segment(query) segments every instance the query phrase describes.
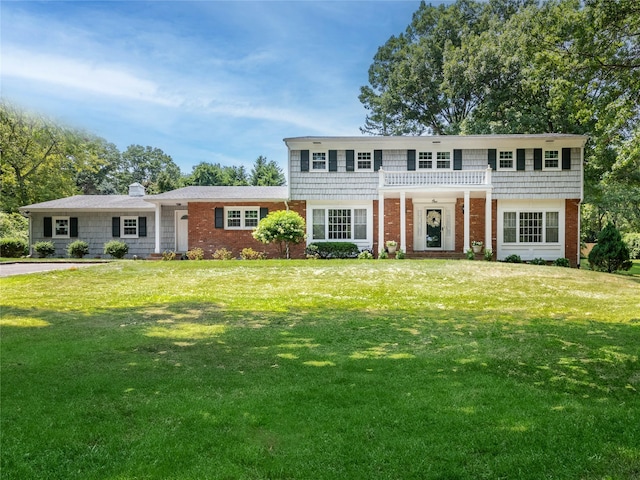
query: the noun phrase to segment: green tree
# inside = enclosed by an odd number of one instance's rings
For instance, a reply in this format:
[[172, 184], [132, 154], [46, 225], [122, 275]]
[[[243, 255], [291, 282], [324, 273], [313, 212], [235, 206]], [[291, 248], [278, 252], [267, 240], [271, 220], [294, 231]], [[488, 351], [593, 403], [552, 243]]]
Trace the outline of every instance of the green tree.
[[14, 212], [21, 206], [75, 194], [77, 190], [74, 182], [75, 168], [73, 161], [67, 154], [68, 141], [70, 132], [58, 126], [44, 117], [28, 113], [5, 102], [0, 102], [0, 180], [1, 184], [0, 197], [1, 211]]
[[254, 186], [280, 186], [285, 185], [286, 181], [284, 173], [277, 163], [273, 160], [269, 161], [264, 156], [259, 156], [256, 160], [252, 169], [251, 174], [249, 179], [249, 183]]
[[119, 185], [122, 190], [121, 193], [126, 193], [126, 187], [135, 182], [142, 184], [146, 189], [147, 193], [152, 194], [160, 193], [178, 188], [181, 184], [181, 179], [182, 175], [180, 169], [170, 156], [164, 153], [161, 149], [148, 146], [144, 147], [137, 145], [130, 145], [122, 154], [122, 165], [119, 175]]
[[257, 227], [252, 234], [254, 238], [264, 244], [276, 243], [278, 248], [281, 258], [284, 254], [288, 260], [290, 256], [289, 248], [290, 244], [297, 244], [305, 239], [305, 220], [297, 213], [290, 210], [271, 211], [265, 218], [261, 219]]
[[588, 259], [592, 268], [610, 273], [620, 270], [627, 270], [631, 268], [630, 254], [628, 249], [619, 232], [613, 224], [609, 224], [598, 234], [598, 241], [589, 254]]

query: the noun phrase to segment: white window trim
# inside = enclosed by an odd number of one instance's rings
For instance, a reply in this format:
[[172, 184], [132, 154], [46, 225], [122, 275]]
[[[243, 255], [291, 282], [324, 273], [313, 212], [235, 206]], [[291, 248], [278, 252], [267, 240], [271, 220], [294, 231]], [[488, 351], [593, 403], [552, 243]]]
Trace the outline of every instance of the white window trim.
[[[70, 228], [71, 226], [70, 221], [70, 217], [66, 216], [55, 216], [57, 217], [52, 217], [52, 238], [70, 238]], [[60, 235], [56, 233], [56, 221], [58, 220], [66, 220], [67, 222], [67, 234], [64, 235]]]
[[[435, 165], [434, 152], [430, 151], [419, 151], [418, 153], [417, 151], [416, 165], [416, 169], [419, 170], [425, 170], [429, 171], [431, 170], [435, 170]], [[430, 161], [432, 166], [430, 168], [428, 167], [421, 167], [420, 164], [421, 161]], [[429, 159], [420, 159], [420, 153], [424, 154], [426, 153], [431, 154], [431, 158]]]
[[[342, 241], [355, 243], [360, 248], [371, 248], [373, 244], [373, 206], [370, 204], [346, 204], [342, 202], [315, 204], [307, 202], [307, 243], [322, 242], [338, 242]], [[328, 238], [329, 234], [328, 209], [347, 209], [351, 210], [351, 238], [338, 240]], [[313, 210], [324, 210], [325, 220], [325, 239], [313, 239]], [[360, 209], [366, 210], [366, 238], [362, 239], [354, 239], [355, 217], [354, 211]]]
[[[519, 209], [507, 208], [500, 213], [500, 234], [502, 241], [505, 245], [524, 245], [528, 246], [545, 245], [558, 245], [562, 243], [560, 234], [563, 229], [560, 223], [563, 216], [563, 212], [557, 209], [550, 208], [530, 209]], [[542, 228], [541, 226], [542, 241], [538, 242], [520, 242], [520, 218], [522, 213], [542, 213]], [[516, 213], [516, 242], [506, 242], [504, 239], [504, 213]], [[547, 233], [547, 213], [558, 213], [558, 240], [554, 242], [549, 242], [546, 237]]]
[[[435, 151], [434, 154], [435, 152], [433, 159], [433, 170], [440, 171], [454, 170], [453, 169], [453, 157], [452, 152], [447, 150], [448, 151]], [[437, 167], [438, 161], [448, 161], [449, 163], [449, 167], [445, 168], [441, 168]], [[446, 159], [439, 159], [437, 158], [439, 153], [448, 153], [450, 158]]]
[[[496, 161], [496, 170], [507, 171], [515, 171], [516, 169], [516, 152], [515, 152], [511, 150], [502, 150], [497, 152]], [[511, 153], [512, 157], [511, 159], [512, 163], [512, 167], [501, 167], [500, 164], [500, 154], [503, 153]]]
[[[120, 225], [121, 233], [120, 238], [139, 238], [139, 220], [137, 216], [124, 216], [120, 217]], [[135, 220], [136, 228], [136, 233], [134, 234], [125, 234], [125, 220]]]
[[[224, 206], [224, 230], [251, 230], [255, 229], [257, 225], [255, 226], [245, 226], [246, 217], [245, 215], [247, 211], [257, 211], [257, 221], [260, 221], [260, 206]], [[241, 213], [240, 221], [241, 225], [237, 227], [232, 227], [228, 226], [228, 211], [240, 211]]]
[[[355, 165], [355, 171], [373, 171], [374, 157], [374, 155], [372, 151], [357, 151], [355, 154], [354, 159]], [[370, 158], [366, 161], [370, 161], [370, 167], [366, 168], [359, 168], [358, 161], [358, 155], [361, 154], [369, 154]]]
[[[542, 169], [545, 171], [560, 171], [562, 168], [561, 151], [559, 150], [553, 150], [549, 149], [551, 150], [543, 150], [542, 163]], [[558, 155], [557, 158], [558, 165], [555, 167], [547, 167], [546, 164], [546, 156], [547, 152], [551, 152], [552, 151], [557, 152]]]
[[[316, 150], [315, 151], [311, 150], [309, 157], [309, 170], [313, 172], [327, 172], [329, 169], [329, 155], [328, 151]], [[325, 161], [325, 168], [314, 168], [314, 160], [313, 158], [314, 154], [324, 154]]]

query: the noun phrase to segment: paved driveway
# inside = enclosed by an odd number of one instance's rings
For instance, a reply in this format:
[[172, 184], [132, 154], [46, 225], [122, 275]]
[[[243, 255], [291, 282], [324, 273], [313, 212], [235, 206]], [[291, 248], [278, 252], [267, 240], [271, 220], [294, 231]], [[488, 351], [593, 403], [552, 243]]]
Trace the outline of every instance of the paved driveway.
[[99, 265], [100, 263], [26, 263], [0, 264], [0, 277], [6, 277], [14, 275], [18, 275], [57, 270], [65, 270], [73, 268], [78, 268]]

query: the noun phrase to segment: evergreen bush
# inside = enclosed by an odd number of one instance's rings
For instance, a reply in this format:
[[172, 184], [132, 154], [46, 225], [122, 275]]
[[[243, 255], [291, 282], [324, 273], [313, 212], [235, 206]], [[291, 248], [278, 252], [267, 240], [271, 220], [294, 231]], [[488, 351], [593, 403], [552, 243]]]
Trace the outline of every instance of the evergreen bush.
[[20, 238], [2, 238], [0, 241], [0, 257], [14, 258], [18, 258], [24, 256], [28, 254], [28, 242]]
[[358, 246], [354, 243], [350, 242], [314, 242], [309, 245], [306, 250], [306, 254], [316, 256], [322, 259], [334, 259], [357, 258], [360, 253]]
[[69, 257], [78, 258], [83, 258], [84, 256], [89, 254], [89, 245], [86, 241], [77, 240], [67, 245], [67, 253]]
[[195, 248], [190, 250], [186, 252], [186, 257], [190, 260], [203, 260], [204, 258], [204, 252], [202, 248], [197, 247]]
[[114, 258], [120, 259], [124, 257], [128, 253], [129, 247], [125, 242], [114, 240], [104, 243], [104, 254], [110, 255]]
[[538, 257], [539, 258], [535, 258], [529, 262], [530, 264], [535, 265], [547, 265], [547, 261], [543, 259]]
[[234, 258], [233, 255], [232, 251], [229, 250], [223, 247], [223, 248], [218, 249], [212, 254], [213, 259], [218, 260], [230, 260]]
[[504, 262], [509, 263], [522, 263], [522, 260], [520, 256], [516, 254], [514, 254], [507, 256], [504, 260]]
[[599, 233], [597, 242], [588, 256], [588, 261], [593, 269], [610, 273], [620, 270], [629, 270], [632, 264], [627, 246], [623, 240], [619, 232], [611, 222]]
[[36, 252], [40, 258], [45, 258], [51, 256], [55, 253], [55, 245], [50, 241], [42, 241], [34, 244], [33, 247]]
[[565, 258], [557, 258], [553, 263], [554, 266], [565, 267], [570, 267], [571, 265], [569, 259]]
[[244, 248], [241, 252], [240, 257], [244, 260], [261, 260], [266, 259], [267, 255], [265, 252], [260, 252], [255, 250], [251, 248]]

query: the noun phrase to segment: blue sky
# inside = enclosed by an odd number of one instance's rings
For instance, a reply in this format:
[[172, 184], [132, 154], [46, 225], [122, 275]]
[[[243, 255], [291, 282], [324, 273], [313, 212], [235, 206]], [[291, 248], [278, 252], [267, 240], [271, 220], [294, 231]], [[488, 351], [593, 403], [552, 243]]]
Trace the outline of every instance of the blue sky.
[[1, 97], [24, 107], [52, 117], [65, 124], [87, 130], [117, 145], [122, 152], [130, 144], [158, 147], [171, 156], [185, 174], [202, 161], [227, 165], [244, 165], [249, 171], [259, 154], [285, 167], [287, 151], [282, 138], [311, 135], [359, 135], [366, 113], [358, 98], [360, 87], [367, 84], [368, 69], [379, 46], [406, 29], [420, 1], [153, 1], [50, 1], [40, 2], [3, 0], [0, 4]]

